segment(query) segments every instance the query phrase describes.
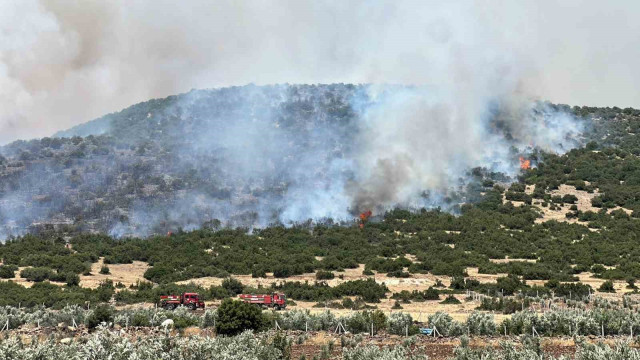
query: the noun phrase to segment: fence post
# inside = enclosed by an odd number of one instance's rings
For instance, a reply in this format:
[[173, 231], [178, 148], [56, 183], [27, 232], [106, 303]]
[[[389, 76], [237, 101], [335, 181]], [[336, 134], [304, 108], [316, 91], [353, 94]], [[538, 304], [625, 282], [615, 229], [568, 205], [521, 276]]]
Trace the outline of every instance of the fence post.
[[601, 326], [601, 330], [602, 336], [603, 337], [605, 336], [604, 329], [604, 325], [602, 322]]
[[406, 325], [405, 328], [405, 337], [408, 337], [408, 325]]

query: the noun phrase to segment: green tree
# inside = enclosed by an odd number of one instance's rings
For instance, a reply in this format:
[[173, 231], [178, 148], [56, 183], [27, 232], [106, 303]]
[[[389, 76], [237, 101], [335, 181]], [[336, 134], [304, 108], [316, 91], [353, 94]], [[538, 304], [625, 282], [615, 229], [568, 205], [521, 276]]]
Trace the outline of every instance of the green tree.
[[74, 286], [78, 286], [80, 282], [80, 279], [78, 275], [76, 274], [70, 273], [66, 275], [66, 285], [70, 287]]
[[228, 291], [232, 296], [234, 296], [240, 294], [244, 291], [244, 285], [238, 280], [234, 278], [230, 277], [229, 277], [222, 282], [221, 287]]
[[218, 309], [218, 315], [217, 332], [222, 335], [227, 335], [231, 336], [236, 335], [246, 330], [252, 330], [259, 331], [268, 328], [268, 321], [259, 307], [240, 301], [229, 299], [225, 299]]
[[600, 292], [615, 293], [615, 290], [614, 285], [612, 281], [608, 280], [609, 281], [605, 281], [599, 288], [599, 290]]

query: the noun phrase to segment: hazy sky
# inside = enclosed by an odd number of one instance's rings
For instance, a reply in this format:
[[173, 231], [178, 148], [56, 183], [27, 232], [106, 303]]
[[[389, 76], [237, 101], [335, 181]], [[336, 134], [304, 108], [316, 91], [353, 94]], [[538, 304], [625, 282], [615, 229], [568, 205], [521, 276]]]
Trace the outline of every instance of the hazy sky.
[[[41, 137], [154, 97], [162, 97], [196, 88], [207, 88], [241, 84], [344, 82], [407, 83], [452, 88], [456, 96], [464, 96], [467, 79], [479, 77], [488, 66], [493, 73], [489, 80], [494, 81], [496, 71], [504, 72], [506, 78], [517, 83], [513, 88], [527, 96], [576, 105], [640, 107], [640, 72], [636, 67], [640, 52], [640, 1], [297, 1], [114, 1], [0, 0], [0, 144], [19, 138]], [[476, 79], [470, 85], [492, 86]]]

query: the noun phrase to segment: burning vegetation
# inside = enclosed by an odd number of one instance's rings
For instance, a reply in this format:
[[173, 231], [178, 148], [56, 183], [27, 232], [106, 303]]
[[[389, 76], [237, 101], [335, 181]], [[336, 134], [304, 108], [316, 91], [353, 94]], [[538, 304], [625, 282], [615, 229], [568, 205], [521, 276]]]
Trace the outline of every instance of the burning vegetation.
[[360, 220], [359, 227], [362, 229], [372, 215], [372, 211], [368, 210], [360, 214]]
[[531, 161], [521, 156], [519, 159], [520, 163], [520, 168], [523, 170], [527, 170], [531, 168]]

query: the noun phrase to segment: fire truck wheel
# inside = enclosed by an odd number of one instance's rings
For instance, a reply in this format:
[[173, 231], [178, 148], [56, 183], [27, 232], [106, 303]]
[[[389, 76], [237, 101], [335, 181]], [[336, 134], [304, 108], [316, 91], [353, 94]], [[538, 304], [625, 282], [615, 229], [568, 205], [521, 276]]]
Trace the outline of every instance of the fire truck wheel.
[[281, 309], [279, 305], [275, 305], [275, 310], [278, 311]]
[[173, 310], [175, 308], [174, 304], [168, 304], [164, 307], [168, 310]]
[[192, 303], [188, 305], [189, 309], [192, 310], [196, 310], [196, 304]]

